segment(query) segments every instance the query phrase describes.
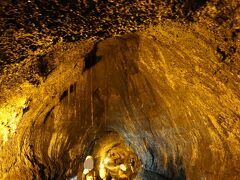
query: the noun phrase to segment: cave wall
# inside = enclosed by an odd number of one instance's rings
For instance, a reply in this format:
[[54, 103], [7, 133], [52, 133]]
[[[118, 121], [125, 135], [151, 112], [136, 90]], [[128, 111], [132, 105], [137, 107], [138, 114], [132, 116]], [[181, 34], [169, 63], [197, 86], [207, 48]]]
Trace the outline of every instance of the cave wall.
[[55, 67], [38, 86], [26, 85], [13, 94], [12, 98], [25, 95], [25, 102], [22, 106], [17, 102], [12, 105], [12, 109], [19, 112], [15, 119], [16, 130], [8, 135], [1, 147], [1, 161], [0, 178], [17, 179], [24, 177], [41, 179], [48, 178], [53, 179], [70, 177], [79, 173], [77, 169], [91, 149], [92, 143], [107, 131], [117, 132], [136, 153], [142, 162], [144, 172], [137, 177], [144, 179], [155, 177], [169, 179], [238, 179], [240, 159], [239, 120], [240, 105], [239, 98], [239, 77], [218, 61], [214, 46], [210, 43], [207, 34], [203, 38], [201, 31], [197, 33], [177, 23], [166, 23], [142, 32], [108, 39], [101, 41], [86, 42], [58, 45], [53, 51], [53, 56], [45, 58], [55, 63]]

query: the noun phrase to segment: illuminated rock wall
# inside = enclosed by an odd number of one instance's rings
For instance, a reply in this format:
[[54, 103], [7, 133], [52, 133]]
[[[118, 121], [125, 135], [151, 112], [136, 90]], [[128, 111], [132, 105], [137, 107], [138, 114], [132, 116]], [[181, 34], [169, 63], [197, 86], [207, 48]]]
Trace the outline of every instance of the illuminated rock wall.
[[[40, 85], [22, 93], [25, 94], [27, 103], [23, 103], [21, 118], [17, 120], [15, 133], [8, 134], [1, 150], [1, 177], [16, 178], [26, 177], [47, 178], [64, 178], [79, 175], [78, 168], [89, 153], [94, 142], [106, 132], [111, 131], [118, 132], [135, 152], [141, 161], [143, 166], [138, 178], [149, 179], [237, 179], [239, 175], [240, 154], [239, 129], [240, 106], [239, 93], [239, 77], [217, 60], [212, 44], [208, 42], [208, 37], [182, 27], [177, 23], [165, 24], [143, 32], [107, 39], [94, 44], [86, 42], [69, 45], [60, 45], [55, 49], [53, 58], [56, 66]], [[216, 73], [221, 70], [222, 74]]]

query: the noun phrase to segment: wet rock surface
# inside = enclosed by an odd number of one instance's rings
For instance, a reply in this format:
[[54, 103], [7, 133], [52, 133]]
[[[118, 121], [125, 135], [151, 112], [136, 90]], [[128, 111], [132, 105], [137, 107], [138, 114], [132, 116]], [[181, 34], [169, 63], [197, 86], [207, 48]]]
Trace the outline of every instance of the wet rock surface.
[[[144, 4], [133, 2], [131, 8], [127, 1], [119, 5], [125, 7], [117, 12], [116, 2], [90, 1], [83, 1], [76, 7], [71, 3], [54, 1], [45, 6], [43, 1], [22, 3], [3, 1], [2, 12], [5, 18], [1, 26], [1, 45], [0, 68], [1, 72], [0, 81], [0, 179], [64, 179], [76, 176], [81, 177], [83, 163], [87, 155], [91, 154], [106, 134], [117, 133], [139, 158], [142, 166], [136, 179], [238, 179], [240, 159], [240, 114], [239, 13], [239, 1], [186, 1], [182, 4], [177, 1], [166, 2], [150, 1]], [[134, 25], [138, 11], [140, 18], [148, 20], [140, 23], [139, 27]], [[106, 17], [98, 19], [96, 15], [98, 8], [106, 13]], [[124, 19], [124, 13], [120, 16], [128, 8], [132, 20]], [[105, 21], [112, 11], [116, 14], [111, 21]], [[34, 12], [29, 21], [25, 21], [29, 12]], [[79, 19], [74, 17], [76, 12], [80, 18], [85, 15], [81, 24]], [[106, 38], [117, 34], [127, 34], [122, 36]], [[147, 7], [152, 7], [149, 15], [146, 11]], [[41, 19], [41, 12], [49, 15]], [[111, 141], [117, 141], [113, 136], [109, 135]], [[111, 28], [99, 29], [103, 25]], [[123, 29], [119, 28], [120, 21], [123, 25]], [[37, 21], [40, 26], [33, 25]], [[30, 11], [23, 11], [28, 7]], [[94, 28], [88, 24], [95, 24]], [[97, 21], [103, 18], [103, 22]], [[76, 28], [77, 33], [72, 32]], [[136, 30], [139, 32], [129, 33]]]

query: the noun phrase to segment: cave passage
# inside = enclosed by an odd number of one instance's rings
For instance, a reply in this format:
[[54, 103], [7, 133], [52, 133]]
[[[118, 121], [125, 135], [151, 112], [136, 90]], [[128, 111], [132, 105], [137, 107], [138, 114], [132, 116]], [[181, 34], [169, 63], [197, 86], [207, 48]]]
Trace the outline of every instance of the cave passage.
[[133, 151], [128, 147], [124, 143], [123, 139], [116, 133], [110, 132], [106, 132], [103, 136], [96, 140], [90, 150], [91, 156], [88, 155], [85, 160], [82, 175], [83, 179], [121, 179], [134, 179], [139, 172], [141, 162]]
[[231, 77], [231, 73], [216, 62], [216, 56], [212, 47], [202, 37], [188, 31], [177, 24], [168, 24], [146, 32], [129, 34], [100, 41], [91, 41], [79, 42], [68, 45], [62, 44], [56, 46], [51, 55], [45, 57], [44, 62], [55, 65], [38, 86], [28, 83], [22, 84], [9, 101], [11, 106], [0, 109], [5, 119], [11, 119], [12, 125], [6, 131], [0, 157], [2, 163], [1, 168], [0, 178], [17, 179], [27, 178], [34, 179], [97, 179], [176, 180], [195, 179], [210, 180], [237, 179], [239, 175], [239, 89], [234, 84], [224, 83], [215, 70], [219, 68]]

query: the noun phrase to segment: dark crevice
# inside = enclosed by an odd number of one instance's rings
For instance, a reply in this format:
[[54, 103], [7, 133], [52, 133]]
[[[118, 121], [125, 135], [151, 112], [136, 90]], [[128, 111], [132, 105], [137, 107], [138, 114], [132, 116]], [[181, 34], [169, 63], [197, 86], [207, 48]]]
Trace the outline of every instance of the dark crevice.
[[68, 90], [65, 90], [60, 97], [59, 101], [61, 102], [68, 94]]
[[25, 114], [28, 110], [29, 112], [29, 106], [27, 106], [23, 108], [23, 114]]
[[221, 61], [225, 61], [227, 57], [227, 53], [221, 49], [222, 48], [217, 47], [217, 52], [220, 56]]
[[97, 47], [98, 43], [96, 43], [91, 51], [88, 53], [84, 59], [84, 68], [83, 72], [84, 72], [89, 69], [101, 60], [101, 57], [96, 55], [97, 51]]
[[70, 93], [72, 93], [76, 87], [76, 84], [71, 84], [70, 87]]
[[182, 158], [177, 154], [176, 158], [175, 159], [171, 158], [168, 162], [167, 169], [167, 171], [165, 175], [166, 176], [170, 179], [173, 180], [186, 180], [186, 175], [182, 160]]
[[[53, 72], [51, 71], [55, 69], [55, 66], [52, 64], [50, 62], [46, 57], [46, 55], [40, 55], [42, 56], [38, 56], [38, 72], [40, 73], [37, 73], [41, 76], [45, 77], [49, 75], [49, 73]], [[51, 57], [51, 53], [50, 56], [48, 57]]]
[[154, 164], [155, 157], [154, 156], [154, 152], [150, 147], [148, 150], [151, 156], [151, 163], [150, 168], [152, 168]]
[[45, 124], [52, 112], [54, 108], [53, 106], [50, 110], [50, 112], [49, 110], [45, 117], [43, 121], [44, 125]]
[[76, 87], [76, 81], [75, 83], [70, 85], [69, 89], [65, 90], [62, 94], [59, 99], [60, 103], [67, 95], [68, 97], [69, 91], [70, 93], [74, 92], [74, 90]]
[[40, 75], [45, 76], [47, 75], [49, 70], [48, 69], [48, 62], [45, 60], [41, 59], [39, 62], [38, 66], [40, 74]]
[[147, 179], [151, 180], [149, 179], [154, 180], [172, 180], [168, 178], [161, 174], [157, 172], [145, 169], [143, 169], [143, 180], [149, 180]]
[[[27, 160], [28, 159], [38, 172], [39, 177], [43, 180], [46, 180], [47, 179], [45, 171], [46, 167], [41, 163], [38, 161], [35, 155], [34, 148], [33, 150], [33, 145], [30, 145], [31, 155], [32, 156], [26, 155]], [[36, 177], [35, 174], [34, 176]]]

